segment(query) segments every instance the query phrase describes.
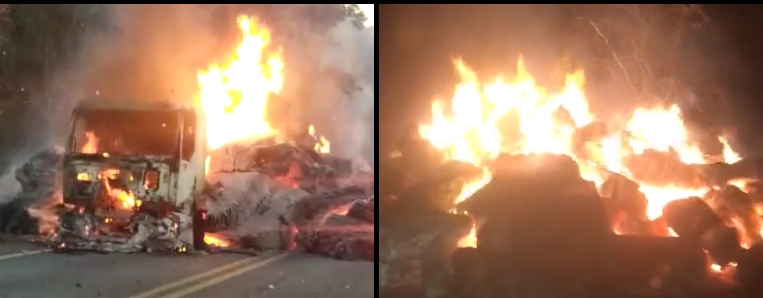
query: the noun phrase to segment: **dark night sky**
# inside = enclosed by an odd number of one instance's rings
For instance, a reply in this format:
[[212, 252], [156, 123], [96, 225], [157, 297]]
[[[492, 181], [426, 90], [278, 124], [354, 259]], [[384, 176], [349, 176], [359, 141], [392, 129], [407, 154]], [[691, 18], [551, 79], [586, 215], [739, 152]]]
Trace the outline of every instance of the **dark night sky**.
[[[456, 80], [450, 59], [459, 55], [479, 73], [488, 74], [493, 71], [511, 72], [519, 53], [554, 56], [556, 52], [548, 44], [558, 38], [565, 25], [559, 21], [559, 16], [543, 5], [518, 7], [507, 5], [381, 5], [378, 13], [379, 55], [379, 123], [381, 155], [393, 148], [403, 132], [410, 129], [428, 115], [428, 106], [435, 95], [447, 96]], [[721, 88], [727, 113], [709, 113], [709, 120], [736, 131], [736, 145], [748, 155], [763, 148], [763, 101], [759, 100], [763, 95], [763, 5], [714, 5], [703, 7], [711, 22], [713, 36], [700, 41], [706, 59], [708, 71]], [[524, 23], [541, 25], [516, 26]]]

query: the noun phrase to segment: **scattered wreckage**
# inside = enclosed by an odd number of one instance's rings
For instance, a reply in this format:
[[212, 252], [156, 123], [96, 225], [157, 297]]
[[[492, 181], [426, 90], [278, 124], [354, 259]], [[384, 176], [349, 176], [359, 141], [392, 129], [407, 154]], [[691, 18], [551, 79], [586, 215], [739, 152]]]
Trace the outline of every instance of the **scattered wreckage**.
[[38, 235], [58, 251], [133, 252], [184, 252], [196, 249], [240, 251], [250, 249], [263, 250], [300, 249], [342, 259], [374, 260], [373, 173], [361, 160], [346, 159], [317, 153], [312, 145], [301, 145], [297, 142], [279, 142], [269, 139], [247, 144], [233, 144], [207, 153], [203, 112], [194, 107], [159, 104], [123, 104], [87, 102], [74, 110], [71, 139], [65, 148], [51, 148], [38, 153], [15, 172], [22, 189], [15, 199], [0, 207], [0, 228], [3, 232]]
[[[456, 205], [455, 196], [467, 181], [474, 180], [481, 170], [457, 162], [420, 164], [416, 171], [434, 173], [426, 178], [406, 176], [404, 168], [406, 155], [398, 156], [380, 165], [394, 165], [380, 169], [380, 179], [386, 183], [380, 191], [380, 284], [382, 296], [397, 297], [502, 297], [511, 296], [542, 297], [643, 296], [666, 295], [682, 297], [708, 295], [715, 297], [763, 292], [759, 282], [763, 275], [763, 243], [758, 232], [760, 217], [754, 208], [763, 203], [759, 176], [751, 159], [730, 165], [683, 166], [684, 178], [687, 183], [699, 180], [716, 187], [704, 196], [672, 201], [664, 207], [659, 219], [646, 219], [646, 199], [635, 182], [614, 173], [599, 189], [582, 178], [576, 162], [566, 155], [531, 154], [527, 155], [501, 155], [495, 162], [492, 180], [466, 200]], [[745, 192], [727, 182], [746, 178]], [[476, 243], [463, 244], [470, 235], [476, 237]]]

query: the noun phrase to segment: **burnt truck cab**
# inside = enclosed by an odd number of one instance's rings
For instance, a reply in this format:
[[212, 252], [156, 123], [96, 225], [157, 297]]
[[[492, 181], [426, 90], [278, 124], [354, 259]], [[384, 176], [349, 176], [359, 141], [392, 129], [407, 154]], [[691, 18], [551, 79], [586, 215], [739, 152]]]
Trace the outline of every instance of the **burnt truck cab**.
[[204, 114], [196, 105], [183, 105], [166, 102], [147, 102], [91, 100], [83, 102], [73, 110], [70, 135], [64, 160], [63, 189], [64, 203], [95, 212], [109, 212], [128, 214], [141, 210], [152, 212], [179, 212], [190, 215], [194, 213], [193, 198], [204, 186], [207, 145]]

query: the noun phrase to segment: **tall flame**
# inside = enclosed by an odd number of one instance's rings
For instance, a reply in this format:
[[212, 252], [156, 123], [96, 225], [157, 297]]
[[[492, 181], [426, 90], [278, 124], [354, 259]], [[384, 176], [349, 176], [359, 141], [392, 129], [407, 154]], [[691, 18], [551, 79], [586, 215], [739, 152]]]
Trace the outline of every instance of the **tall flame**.
[[[237, 20], [242, 38], [235, 52], [228, 63], [222, 66], [215, 63], [206, 70], [199, 71], [198, 76], [199, 90], [198, 103], [206, 115], [206, 135], [209, 148], [214, 149], [233, 142], [270, 136], [276, 133], [266, 119], [268, 100], [271, 93], [278, 94], [284, 86], [284, 64], [280, 47], [274, 50], [270, 48], [270, 32], [252, 17], [240, 16]], [[204, 240], [209, 246], [226, 247], [228, 243], [211, 235], [205, 235]], [[205, 160], [205, 175], [209, 173], [210, 163], [210, 155]]]
[[[277, 133], [266, 119], [269, 95], [281, 93], [284, 83], [284, 65], [282, 49], [271, 45], [270, 31], [259, 23], [254, 17], [241, 16], [237, 19], [242, 38], [234, 54], [228, 63], [222, 66], [215, 64], [198, 73], [199, 93], [199, 104], [205, 113], [207, 124], [207, 138], [210, 149], [216, 149], [226, 144], [238, 141], [268, 137]], [[314, 149], [321, 153], [329, 153], [330, 144], [326, 138], [315, 133], [315, 128], [310, 124], [309, 133], [316, 141]]]
[[[278, 133], [267, 121], [268, 100], [271, 94], [280, 94], [284, 84], [284, 62], [281, 48], [272, 46], [270, 31], [253, 17], [239, 16], [237, 21], [242, 37], [234, 53], [228, 62], [222, 65], [215, 63], [205, 70], [200, 70], [197, 76], [199, 85], [198, 104], [206, 115], [206, 135], [209, 148], [213, 150], [234, 142], [269, 137]], [[326, 138], [315, 133], [315, 128], [310, 124], [308, 133], [316, 142], [314, 149], [321, 153], [329, 153], [330, 143]], [[227, 246], [226, 242], [217, 239], [211, 235], [207, 235], [204, 241], [213, 246]], [[205, 156], [205, 175], [209, 174], [210, 168], [211, 156]]]
[[256, 137], [273, 135], [274, 131], [266, 120], [266, 110], [268, 98], [271, 92], [277, 94], [281, 91], [284, 81], [284, 64], [280, 49], [272, 50], [268, 47], [270, 43], [270, 34], [269, 30], [261, 26], [255, 18], [240, 16], [237, 21], [243, 37], [230, 62], [222, 67], [214, 63], [208, 70], [198, 72], [198, 80], [200, 88], [199, 97], [199, 103], [206, 115], [207, 127], [207, 137], [210, 148], [214, 149], [231, 142]]

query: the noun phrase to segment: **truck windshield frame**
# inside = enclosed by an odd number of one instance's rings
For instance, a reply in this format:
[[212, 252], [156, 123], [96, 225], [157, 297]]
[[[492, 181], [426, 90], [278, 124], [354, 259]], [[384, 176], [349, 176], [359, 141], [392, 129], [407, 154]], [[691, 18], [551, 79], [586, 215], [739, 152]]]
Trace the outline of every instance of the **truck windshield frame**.
[[152, 156], [173, 156], [177, 154], [179, 149], [179, 138], [180, 132], [179, 128], [180, 116], [177, 111], [125, 110], [84, 110], [75, 112], [70, 137], [70, 144], [69, 149], [70, 153], [83, 154], [102, 154]]

